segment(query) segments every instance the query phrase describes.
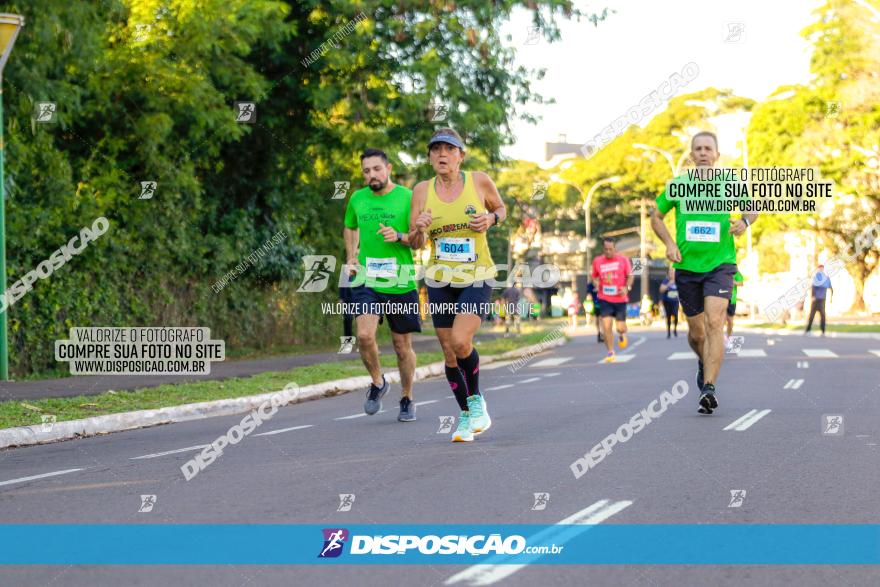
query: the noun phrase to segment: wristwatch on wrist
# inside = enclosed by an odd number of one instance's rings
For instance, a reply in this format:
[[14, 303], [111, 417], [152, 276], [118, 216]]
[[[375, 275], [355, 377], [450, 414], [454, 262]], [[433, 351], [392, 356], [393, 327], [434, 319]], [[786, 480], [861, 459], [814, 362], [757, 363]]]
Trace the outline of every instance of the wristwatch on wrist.
[[401, 242], [403, 239], [404, 234], [399, 231], [396, 232], [397, 240], [396, 242]]
[[493, 215], [495, 219], [494, 225], [496, 225], [496, 226], [500, 223], [500, 219], [498, 213], [493, 211]]
[[748, 229], [751, 223], [747, 217], [743, 215], [742, 219]]

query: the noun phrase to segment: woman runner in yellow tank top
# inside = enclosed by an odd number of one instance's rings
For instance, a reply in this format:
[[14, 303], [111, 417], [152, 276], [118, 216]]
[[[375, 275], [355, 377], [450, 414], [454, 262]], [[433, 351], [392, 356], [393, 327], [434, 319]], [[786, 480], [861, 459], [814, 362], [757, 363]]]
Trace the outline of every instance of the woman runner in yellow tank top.
[[451, 439], [455, 442], [466, 442], [491, 427], [491, 421], [479, 385], [479, 356], [472, 343], [483, 316], [489, 312], [492, 287], [484, 281], [495, 277], [495, 267], [489, 251], [486, 233], [491, 226], [499, 224], [506, 218], [506, 209], [492, 180], [484, 172], [462, 172], [460, 167], [465, 155], [464, 142], [457, 132], [448, 127], [435, 132], [428, 144], [428, 156], [437, 177], [415, 185], [412, 198], [409, 241], [414, 250], [430, 243], [431, 254], [425, 273], [433, 324], [445, 356], [446, 376], [461, 411], [458, 426]]

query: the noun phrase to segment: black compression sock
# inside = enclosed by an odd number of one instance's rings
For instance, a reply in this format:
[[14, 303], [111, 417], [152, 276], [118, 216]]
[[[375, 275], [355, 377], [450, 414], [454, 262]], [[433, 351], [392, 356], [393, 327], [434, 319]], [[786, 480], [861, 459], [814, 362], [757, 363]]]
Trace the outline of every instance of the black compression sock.
[[465, 358], [457, 358], [457, 362], [460, 369], [463, 373], [466, 379], [467, 385], [467, 395], [479, 395], [479, 355], [474, 347], [471, 354]]
[[462, 411], [468, 411], [467, 396], [467, 385], [461, 370], [457, 367], [449, 367], [448, 364], [445, 368], [445, 374], [459, 406]]

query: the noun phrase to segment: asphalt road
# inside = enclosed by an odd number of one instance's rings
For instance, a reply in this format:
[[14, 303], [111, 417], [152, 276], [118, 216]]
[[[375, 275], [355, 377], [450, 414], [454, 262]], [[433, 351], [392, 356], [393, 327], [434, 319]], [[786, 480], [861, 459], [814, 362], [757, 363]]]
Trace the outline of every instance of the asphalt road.
[[[450, 443], [448, 434], [438, 434], [442, 418], [458, 411], [443, 378], [417, 383], [418, 422], [397, 423], [396, 386], [385, 399], [385, 412], [373, 417], [361, 416], [363, 395], [355, 393], [287, 407], [190, 481], [185, 481], [179, 467], [199, 450], [240, 421], [242, 416], [218, 418], [0, 452], [0, 523], [244, 523], [349, 525], [383, 523], [459, 523], [554, 524], [588, 508], [602, 512], [599, 522], [618, 524], [813, 524], [880, 524], [880, 341], [746, 334], [743, 354], [728, 357], [717, 387], [720, 406], [713, 416], [698, 415], [693, 361], [683, 336], [668, 341], [658, 330], [634, 334], [623, 362], [599, 364], [605, 350], [587, 333], [513, 371], [504, 365], [488, 365], [480, 372], [494, 426], [471, 444]], [[853, 566], [533, 566], [498, 569], [478, 576], [464, 566], [394, 566], [0, 567], [0, 585], [473, 585], [477, 584], [532, 585], [879, 585], [880, 568]], [[689, 383], [689, 394], [577, 480], [569, 465], [679, 380]], [[843, 415], [843, 434], [823, 435], [824, 415]], [[339, 511], [339, 493], [356, 495], [350, 511]], [[152, 512], [139, 512], [144, 494], [157, 496]], [[533, 510], [537, 492], [550, 493], [546, 509]], [[731, 490], [746, 490], [740, 507], [731, 507]], [[29, 480], [25, 478], [73, 469], [80, 470]]]

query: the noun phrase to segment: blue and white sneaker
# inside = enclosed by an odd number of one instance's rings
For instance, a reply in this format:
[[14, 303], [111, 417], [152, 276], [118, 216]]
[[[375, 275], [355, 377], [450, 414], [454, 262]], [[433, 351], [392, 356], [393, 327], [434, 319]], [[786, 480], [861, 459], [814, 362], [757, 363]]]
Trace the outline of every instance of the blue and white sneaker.
[[470, 414], [466, 411], [461, 411], [459, 419], [458, 426], [452, 437], [452, 442], [470, 442], [474, 440], [474, 435], [470, 427]]
[[485, 399], [482, 395], [471, 395], [467, 399], [470, 417], [470, 429], [473, 434], [477, 435], [487, 430], [491, 427], [491, 419], [487, 411]]

